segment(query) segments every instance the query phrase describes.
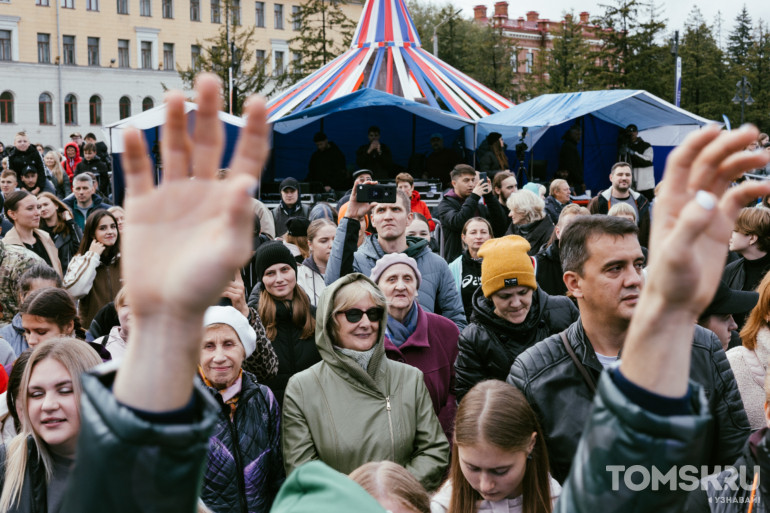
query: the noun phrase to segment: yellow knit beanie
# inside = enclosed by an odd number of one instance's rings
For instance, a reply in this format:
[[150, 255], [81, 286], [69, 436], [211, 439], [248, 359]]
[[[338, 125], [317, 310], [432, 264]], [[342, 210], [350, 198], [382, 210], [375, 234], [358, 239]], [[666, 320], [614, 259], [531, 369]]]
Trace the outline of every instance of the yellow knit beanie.
[[531, 257], [527, 253], [531, 247], [527, 240], [517, 235], [511, 235], [503, 237], [491, 239], [485, 242], [478, 251], [478, 256], [482, 258], [481, 277], [483, 294], [488, 298], [496, 292], [504, 288], [514, 286], [522, 286], [537, 289], [535, 271]]

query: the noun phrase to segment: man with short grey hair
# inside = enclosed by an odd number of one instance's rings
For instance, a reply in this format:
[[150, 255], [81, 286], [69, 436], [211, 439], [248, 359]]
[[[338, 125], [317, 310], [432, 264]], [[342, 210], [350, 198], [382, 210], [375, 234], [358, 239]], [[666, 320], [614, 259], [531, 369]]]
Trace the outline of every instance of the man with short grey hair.
[[566, 180], [557, 178], [550, 183], [549, 190], [549, 195], [545, 200], [545, 209], [555, 226], [558, 222], [560, 213], [564, 206], [571, 202], [569, 185]]

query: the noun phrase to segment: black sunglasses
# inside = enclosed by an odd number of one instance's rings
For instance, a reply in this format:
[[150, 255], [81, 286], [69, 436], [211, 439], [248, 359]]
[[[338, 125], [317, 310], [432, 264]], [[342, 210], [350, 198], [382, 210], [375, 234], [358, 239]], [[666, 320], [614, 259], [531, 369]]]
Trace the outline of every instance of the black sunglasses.
[[371, 322], [377, 322], [381, 320], [385, 309], [381, 307], [374, 307], [365, 311], [355, 308], [339, 312], [338, 313], [344, 314], [348, 322], [355, 323], [360, 321], [365, 313], [367, 317]]

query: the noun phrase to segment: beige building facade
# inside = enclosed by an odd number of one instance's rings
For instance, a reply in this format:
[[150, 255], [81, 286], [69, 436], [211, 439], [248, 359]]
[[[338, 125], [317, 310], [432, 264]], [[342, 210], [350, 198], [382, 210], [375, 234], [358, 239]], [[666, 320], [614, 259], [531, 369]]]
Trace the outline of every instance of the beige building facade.
[[[292, 57], [288, 42], [301, 30], [291, 19], [302, 3], [296, 0], [101, 0], [0, 0], [0, 141], [9, 146], [16, 132], [25, 129], [33, 142], [60, 148], [73, 132], [93, 132], [101, 139], [101, 127], [160, 104], [166, 88], [184, 88], [177, 69], [190, 67], [205, 39], [216, 35], [229, 15], [231, 22], [247, 27], [256, 26], [256, 52], [247, 59], [263, 58], [273, 70], [290, 64]], [[343, 7], [348, 17], [357, 22], [362, 9], [362, 3], [352, 3]]]

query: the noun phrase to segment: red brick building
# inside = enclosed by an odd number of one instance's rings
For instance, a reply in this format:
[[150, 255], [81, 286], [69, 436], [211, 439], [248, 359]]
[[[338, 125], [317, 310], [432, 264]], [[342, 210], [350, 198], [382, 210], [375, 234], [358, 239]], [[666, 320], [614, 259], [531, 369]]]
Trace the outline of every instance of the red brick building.
[[[487, 6], [478, 4], [474, 8], [474, 21], [479, 24], [486, 24], [493, 23], [495, 27], [502, 27], [503, 35], [513, 39], [518, 51], [513, 63], [517, 73], [532, 73], [538, 52], [548, 51], [553, 48], [554, 31], [571, 16], [566, 15], [565, 20], [556, 21], [540, 18], [538, 11], [530, 11], [526, 13], [526, 17], [510, 18], [508, 14], [508, 1], [499, 1], [494, 4], [494, 14], [492, 18], [487, 17]], [[596, 34], [600, 28], [590, 23], [588, 11], [579, 12], [579, 24], [583, 25], [583, 34], [592, 49], [598, 48], [600, 42]]]

